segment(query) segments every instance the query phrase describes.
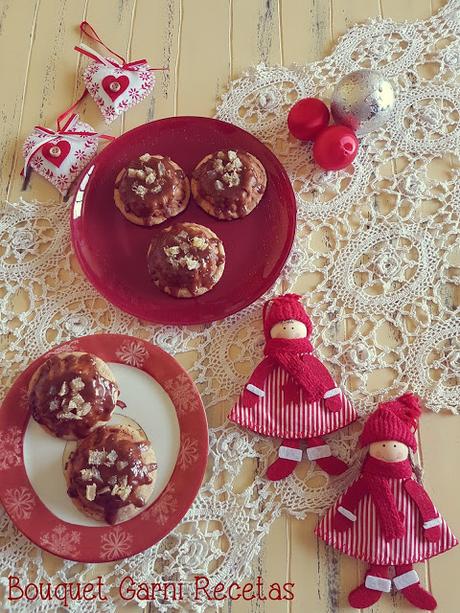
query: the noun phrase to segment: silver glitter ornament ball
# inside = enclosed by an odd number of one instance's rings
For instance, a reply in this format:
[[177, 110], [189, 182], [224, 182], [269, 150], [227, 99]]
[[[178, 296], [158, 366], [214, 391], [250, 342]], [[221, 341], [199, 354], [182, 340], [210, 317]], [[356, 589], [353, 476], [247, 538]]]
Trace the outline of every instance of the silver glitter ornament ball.
[[357, 70], [343, 77], [334, 89], [331, 101], [331, 111], [336, 123], [346, 125], [353, 129], [358, 135], [366, 134], [382, 126], [390, 117], [394, 108], [395, 98], [393, 87], [386, 77], [377, 70]]

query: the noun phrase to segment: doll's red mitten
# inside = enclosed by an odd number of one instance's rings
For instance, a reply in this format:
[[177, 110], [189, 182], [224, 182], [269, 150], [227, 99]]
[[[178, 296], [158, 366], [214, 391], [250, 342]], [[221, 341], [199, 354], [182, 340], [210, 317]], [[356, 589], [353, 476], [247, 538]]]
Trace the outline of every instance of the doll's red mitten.
[[430, 542], [438, 542], [441, 538], [442, 534], [441, 531], [441, 527], [440, 525], [436, 525], [429, 528], [424, 529], [424, 535], [426, 539]]
[[334, 389], [329, 391], [325, 393], [324, 398], [324, 402], [326, 409], [332, 412], [338, 412], [342, 407], [342, 399], [340, 391], [337, 387]]
[[337, 511], [333, 519], [333, 529], [337, 530], [338, 532], [342, 532], [350, 528], [353, 524], [353, 522], [349, 519]]
[[261, 396], [256, 394], [251, 391], [246, 387], [242, 395], [242, 403], [244, 407], [249, 408], [254, 408], [260, 400]]

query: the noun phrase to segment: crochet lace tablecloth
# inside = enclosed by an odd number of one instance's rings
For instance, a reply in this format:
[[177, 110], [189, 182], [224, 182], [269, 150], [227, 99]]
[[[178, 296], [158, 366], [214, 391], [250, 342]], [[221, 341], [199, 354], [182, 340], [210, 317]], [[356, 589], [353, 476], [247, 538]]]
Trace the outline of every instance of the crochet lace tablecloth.
[[[295, 288], [302, 292], [314, 324], [313, 342], [318, 353], [351, 396], [361, 416], [372, 409], [376, 399], [416, 389], [431, 410], [456, 412], [459, 404], [460, 328], [455, 293], [459, 278], [460, 258], [458, 240], [460, 196], [455, 188], [460, 168], [460, 4], [452, 1], [428, 21], [401, 24], [382, 19], [352, 28], [339, 42], [334, 52], [321, 62], [294, 68], [258, 66], [229, 86], [216, 115], [253, 133], [276, 152], [291, 177], [297, 195], [298, 229], [293, 252], [280, 280], [268, 295]], [[2, 216], [0, 240], [2, 394], [25, 365], [57, 343], [77, 336], [99, 332], [127, 333], [147, 338], [174, 355], [193, 350], [197, 358], [190, 370], [201, 391], [210, 416], [214, 405], [235, 396], [262, 354], [261, 305], [266, 296], [239, 314], [200, 329], [148, 325], [116, 309], [99, 296], [77, 269], [70, 245], [67, 204], [6, 203]], [[210, 460], [207, 478], [195, 502], [181, 524], [156, 547], [110, 567], [104, 577], [107, 586], [116, 585], [127, 572], [138, 581], [189, 581], [196, 575], [207, 575], [212, 584], [248, 578], [272, 522], [284, 511], [302, 519], [309, 512], [323, 512], [357, 472], [352, 468], [346, 476], [309, 485], [318, 473], [312, 466], [276, 485], [262, 477], [275, 452], [273, 442], [226, 424], [210, 429]], [[385, 127], [362, 138], [360, 150], [351, 170], [326, 173], [312, 163], [310, 147], [287, 137], [286, 114], [296, 99], [313, 95], [328, 100], [334, 86], [343, 75], [360, 68], [379, 68], [392, 80], [398, 96], [392, 118]], [[97, 568], [66, 562], [51, 576], [42, 563], [42, 553], [15, 530], [7, 516], [0, 509], [0, 566], [3, 576], [16, 575], [23, 581], [85, 581], [97, 574]], [[357, 428], [330, 436], [331, 447], [347, 461], [353, 460]], [[13, 443], [6, 432], [0, 432], [0, 479]], [[81, 612], [101, 610], [96, 601], [72, 605]], [[249, 460], [255, 478], [238, 481], [244, 463], [246, 472]], [[206, 602], [178, 603], [188, 610], [205, 610]], [[21, 611], [35, 610], [35, 603], [20, 602]], [[157, 610], [173, 610], [174, 604], [156, 603]], [[111, 610], [114, 602], [109, 594], [103, 610]], [[14, 608], [5, 598], [1, 610]], [[122, 540], [113, 546], [123, 549]]]

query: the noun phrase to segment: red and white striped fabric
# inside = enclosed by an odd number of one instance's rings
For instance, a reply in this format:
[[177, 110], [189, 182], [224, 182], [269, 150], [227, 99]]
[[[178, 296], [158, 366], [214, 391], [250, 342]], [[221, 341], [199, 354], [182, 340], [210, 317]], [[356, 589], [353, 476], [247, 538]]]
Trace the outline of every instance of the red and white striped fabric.
[[320, 521], [315, 531], [318, 536], [328, 544], [349, 556], [378, 565], [399, 565], [420, 562], [435, 556], [448, 550], [458, 544], [456, 537], [451, 532], [444, 519], [441, 518], [441, 539], [437, 542], [429, 542], [424, 536], [423, 521], [418, 508], [405, 489], [403, 479], [391, 479], [390, 483], [398, 510], [403, 514], [407, 534], [402, 538], [389, 541], [382, 535], [375, 506], [370, 495], [365, 495], [360, 501], [357, 508], [354, 512], [357, 518], [349, 528], [342, 532], [333, 529], [333, 521], [338, 507], [342, 504], [343, 494], [335, 504]]
[[357, 419], [357, 415], [349, 400], [341, 392], [342, 408], [338, 411], [334, 412], [326, 408], [323, 400], [308, 402], [304, 399], [303, 390], [282, 367], [277, 367], [268, 375], [263, 387], [264, 397], [260, 397], [252, 407], [244, 406], [243, 392], [229, 414], [229, 419], [243, 427], [267, 436], [294, 439], [304, 439], [323, 435], [337, 430], [351, 423]]

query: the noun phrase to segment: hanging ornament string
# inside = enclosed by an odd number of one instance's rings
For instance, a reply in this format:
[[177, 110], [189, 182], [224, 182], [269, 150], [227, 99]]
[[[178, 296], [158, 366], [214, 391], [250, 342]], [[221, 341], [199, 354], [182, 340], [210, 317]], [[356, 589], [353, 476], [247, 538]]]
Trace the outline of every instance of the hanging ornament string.
[[[80, 31], [92, 40], [98, 43], [119, 60], [120, 64], [113, 60], [105, 57], [95, 51], [90, 47], [83, 43], [75, 46], [74, 49], [93, 60], [108, 66], [113, 66], [117, 68], [122, 68], [126, 70], [138, 70], [138, 68], [147, 64], [147, 60], [144, 59], [127, 62], [125, 58], [108, 47], [102, 40], [91, 25], [86, 20], [80, 23]], [[168, 68], [149, 68], [146, 70], [153, 71], [168, 70]]]

